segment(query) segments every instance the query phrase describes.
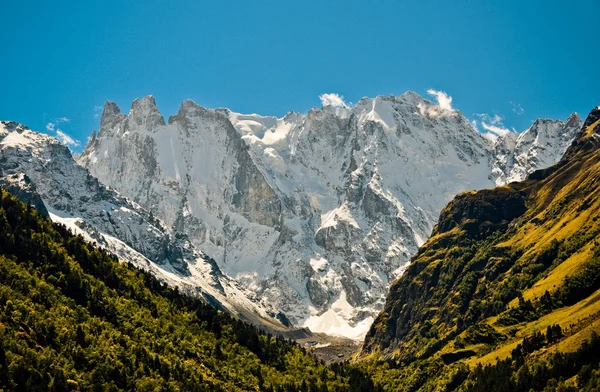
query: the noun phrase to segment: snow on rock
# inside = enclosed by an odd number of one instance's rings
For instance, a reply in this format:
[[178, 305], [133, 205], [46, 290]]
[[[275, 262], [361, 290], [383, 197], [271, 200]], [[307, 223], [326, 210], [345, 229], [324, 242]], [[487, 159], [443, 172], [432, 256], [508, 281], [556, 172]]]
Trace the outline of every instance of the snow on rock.
[[537, 169], [550, 166], [558, 161], [562, 156], [582, 127], [583, 122], [577, 113], [573, 113], [565, 122], [547, 119], [537, 119], [531, 127], [520, 134], [508, 133], [497, 138], [494, 145], [494, 162], [492, 170], [492, 175], [495, 185], [500, 185], [524, 179], [527, 175]]
[[134, 102], [128, 115], [123, 115], [113, 102], [106, 104], [98, 135], [93, 135], [78, 162], [104, 183], [145, 208], [167, 226], [170, 235], [187, 237], [195, 249], [200, 249], [213, 257], [222, 273], [244, 287], [249, 300], [260, 309], [274, 308], [297, 326], [307, 326], [313, 330], [360, 339], [383, 306], [390, 283], [402, 273], [411, 256], [428, 237], [443, 206], [461, 191], [490, 187], [524, 177], [531, 171], [554, 163], [564, 151], [581, 121], [575, 114], [566, 122], [541, 120], [521, 135], [507, 134], [490, 141], [476, 131], [461, 113], [435, 104], [410, 91], [400, 96], [363, 98], [353, 107], [328, 106], [302, 114], [291, 112], [281, 118], [202, 108], [190, 100], [183, 102], [178, 113], [165, 121], [150, 96]]

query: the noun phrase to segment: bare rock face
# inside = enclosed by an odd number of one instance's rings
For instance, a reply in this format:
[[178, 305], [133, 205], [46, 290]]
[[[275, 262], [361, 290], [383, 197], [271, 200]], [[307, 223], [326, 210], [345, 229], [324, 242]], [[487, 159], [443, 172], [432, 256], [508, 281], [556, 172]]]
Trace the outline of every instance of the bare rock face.
[[114, 103], [106, 103], [99, 132], [91, 138], [78, 162], [99, 180], [154, 214], [172, 235], [184, 235], [194, 247], [211, 256], [223, 274], [247, 289], [249, 301], [261, 309], [273, 308], [296, 326], [307, 326], [313, 330], [360, 338], [383, 306], [390, 283], [403, 272], [411, 256], [429, 236], [444, 205], [463, 190], [485, 188], [524, 178], [528, 173], [557, 161], [573, 138], [580, 120], [575, 114], [567, 122], [540, 120], [524, 133], [507, 135], [491, 140], [478, 133], [460, 112], [445, 110], [410, 91], [400, 96], [365, 98], [351, 108], [323, 107], [303, 115], [292, 112], [281, 118], [233, 113], [226, 109], [209, 110], [187, 100], [166, 124], [150, 96], [134, 102], [128, 115], [123, 115]]

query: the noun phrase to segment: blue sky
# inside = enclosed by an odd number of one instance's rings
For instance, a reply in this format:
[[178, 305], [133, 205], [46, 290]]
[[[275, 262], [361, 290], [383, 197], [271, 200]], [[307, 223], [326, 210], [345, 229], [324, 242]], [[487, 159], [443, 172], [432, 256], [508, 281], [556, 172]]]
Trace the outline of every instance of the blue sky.
[[228, 107], [235, 111], [282, 115], [291, 110], [303, 112], [320, 105], [319, 96], [324, 93], [341, 94], [347, 102], [356, 102], [363, 96], [400, 94], [410, 89], [426, 96], [429, 89], [444, 91], [453, 98], [452, 106], [472, 119], [484, 112], [500, 126], [524, 130], [537, 117], [565, 118], [574, 110], [585, 116], [592, 107], [600, 104], [600, 64], [598, 22], [600, 0], [556, 1], [309, 1], [295, 2], [273, 1], [95, 1], [4, 1], [0, 3], [2, 22], [0, 38], [0, 119], [14, 120], [56, 135], [58, 130], [84, 143], [91, 131], [99, 126], [98, 109], [107, 100], [113, 100], [126, 112], [134, 98], [153, 94], [164, 117], [176, 113], [182, 100], [189, 98], [206, 107]]

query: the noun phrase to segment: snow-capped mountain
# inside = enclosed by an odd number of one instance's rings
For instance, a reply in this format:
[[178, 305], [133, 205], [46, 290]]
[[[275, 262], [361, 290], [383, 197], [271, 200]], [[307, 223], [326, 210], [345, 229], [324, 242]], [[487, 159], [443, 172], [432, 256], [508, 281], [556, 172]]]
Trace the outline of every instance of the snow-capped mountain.
[[237, 282], [224, 275], [212, 259], [192, 245], [184, 233], [171, 231], [152, 213], [103, 185], [84, 168], [76, 163], [67, 147], [51, 136], [35, 132], [20, 124], [2, 121], [0, 125], [0, 185], [23, 200], [32, 204], [40, 213], [49, 215], [53, 220], [64, 224], [72, 230], [137, 266], [151, 271], [164, 281], [192, 294], [199, 295], [214, 305], [238, 315], [249, 321], [283, 329], [280, 322], [276, 320], [277, 314], [272, 307], [257, 307], [256, 302], [251, 300], [253, 294]]
[[[582, 123], [575, 113], [565, 122], [540, 119], [522, 134], [508, 133], [494, 139], [480, 135], [460, 112], [444, 109], [410, 91], [400, 96], [365, 98], [351, 108], [323, 107], [303, 115], [292, 111], [282, 118], [234, 113], [226, 109], [209, 110], [185, 100], [178, 113], [165, 122], [152, 97], [135, 100], [127, 116], [113, 103], [106, 102], [98, 134], [93, 134], [78, 162], [99, 180], [147, 210], [163, 222], [171, 236], [188, 238], [192, 247], [210, 255], [225, 275], [245, 289], [258, 308], [279, 310], [296, 326], [306, 326], [313, 330], [360, 339], [382, 307], [389, 286], [430, 233], [443, 206], [463, 190], [485, 188], [524, 178], [530, 172], [558, 161]], [[185, 269], [174, 275], [186, 275]]]

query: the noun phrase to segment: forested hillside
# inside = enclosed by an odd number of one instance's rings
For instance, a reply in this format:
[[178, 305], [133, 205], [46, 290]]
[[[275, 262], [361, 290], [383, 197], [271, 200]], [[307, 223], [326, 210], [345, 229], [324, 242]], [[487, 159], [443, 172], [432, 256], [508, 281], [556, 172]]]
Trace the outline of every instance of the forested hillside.
[[362, 353], [379, 384], [391, 389], [408, 390], [444, 388], [448, 390], [512, 391], [582, 389], [596, 387], [599, 379], [600, 342], [596, 334], [600, 328], [600, 108], [596, 108], [589, 116], [581, 132], [560, 162], [548, 169], [535, 172], [525, 181], [490, 190], [463, 193], [455, 198], [442, 212], [432, 236], [413, 259], [405, 274], [393, 285], [384, 310], [375, 321], [366, 339]]
[[197, 299], [184, 296], [162, 284], [150, 274], [136, 269], [73, 235], [65, 228], [39, 216], [31, 205], [25, 205], [0, 188], [0, 391], [110, 391], [125, 390], [148, 391], [233, 391], [237, 390], [304, 391], [371, 390], [374, 385], [357, 368], [340, 365], [325, 367], [295, 344], [278, 337], [260, 333], [256, 328], [218, 311]]

